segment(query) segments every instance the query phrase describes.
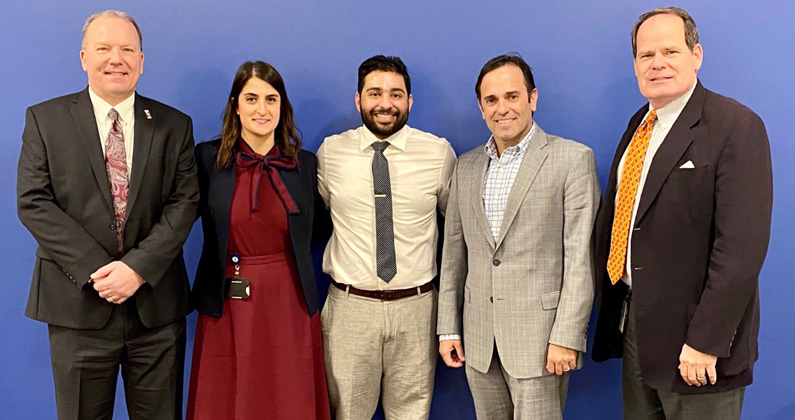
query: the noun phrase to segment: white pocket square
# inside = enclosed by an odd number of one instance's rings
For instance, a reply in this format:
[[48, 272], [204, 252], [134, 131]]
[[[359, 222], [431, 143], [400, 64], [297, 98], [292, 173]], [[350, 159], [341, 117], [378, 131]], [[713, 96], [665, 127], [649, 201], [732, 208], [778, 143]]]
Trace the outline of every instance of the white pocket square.
[[692, 161], [688, 160], [688, 161], [680, 166], [679, 169], [691, 169], [695, 168], [695, 167]]

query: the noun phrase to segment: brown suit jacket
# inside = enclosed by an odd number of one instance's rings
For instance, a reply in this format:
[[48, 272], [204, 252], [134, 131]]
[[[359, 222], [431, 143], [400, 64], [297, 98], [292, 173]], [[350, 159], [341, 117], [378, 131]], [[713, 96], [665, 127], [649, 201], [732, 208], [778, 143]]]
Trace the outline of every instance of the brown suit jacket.
[[[772, 203], [772, 175], [769, 143], [763, 122], [753, 111], [735, 101], [707, 90], [698, 82], [692, 96], [655, 155], [640, 197], [632, 238], [632, 310], [636, 318], [638, 352], [643, 379], [650, 387], [684, 393], [710, 393], [747, 385], [752, 382], [753, 366], [758, 356], [759, 304], [758, 277], [768, 248]], [[648, 109], [647, 104], [633, 116], [618, 146], [595, 225], [598, 301], [600, 305], [593, 350], [593, 359], [599, 361], [622, 356], [623, 337], [618, 328], [622, 304], [628, 289], [623, 282], [611, 286], [606, 270], [617, 188], [616, 179], [618, 164], [634, 133]], [[684, 342], [699, 351], [717, 356], [718, 383], [714, 386], [690, 387], [678, 376], [679, 355]], [[692, 169], [679, 168], [689, 160], [694, 164]]]

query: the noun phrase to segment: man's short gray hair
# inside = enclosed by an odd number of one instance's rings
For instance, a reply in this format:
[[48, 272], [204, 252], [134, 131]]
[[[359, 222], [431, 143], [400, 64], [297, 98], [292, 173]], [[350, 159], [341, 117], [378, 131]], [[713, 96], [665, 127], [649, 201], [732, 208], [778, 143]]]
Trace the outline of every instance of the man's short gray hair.
[[95, 13], [88, 17], [82, 29], [81, 49], [85, 49], [85, 39], [86, 33], [90, 25], [98, 18], [115, 18], [122, 19], [132, 24], [135, 28], [138, 34], [139, 40], [139, 45], [142, 51], [142, 35], [139, 27], [133, 17], [126, 13], [126, 12], [114, 10], [107, 10]]
[[633, 57], [637, 56], [637, 33], [641, 25], [647, 20], [655, 15], [664, 14], [669, 14], [677, 16], [683, 20], [685, 28], [685, 38], [688, 48], [692, 51], [699, 42], [699, 37], [697, 28], [693, 19], [688, 12], [681, 8], [675, 7], [661, 7], [642, 14], [632, 28], [632, 47]]

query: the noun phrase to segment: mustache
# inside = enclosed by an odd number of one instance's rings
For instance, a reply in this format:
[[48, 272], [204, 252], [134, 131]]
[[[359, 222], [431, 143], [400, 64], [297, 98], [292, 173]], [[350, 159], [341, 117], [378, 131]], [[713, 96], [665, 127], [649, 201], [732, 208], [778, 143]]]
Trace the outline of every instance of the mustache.
[[399, 111], [392, 109], [376, 108], [370, 111], [370, 115], [374, 116], [379, 115], [397, 116], [399, 113]]

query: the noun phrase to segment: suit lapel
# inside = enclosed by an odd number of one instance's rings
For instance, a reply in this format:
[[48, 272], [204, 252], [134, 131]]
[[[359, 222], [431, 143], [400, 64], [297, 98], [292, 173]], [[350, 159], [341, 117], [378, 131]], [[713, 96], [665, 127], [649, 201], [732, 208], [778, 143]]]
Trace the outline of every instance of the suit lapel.
[[87, 89], [74, 96], [71, 112], [73, 119], [78, 131], [89, 162], [104, 199], [111, 210], [113, 209], [111, 198], [111, 194], [107, 172], [104, 160], [104, 156], [98, 131], [96, 119], [90, 97]]
[[535, 130], [526, 151], [510, 192], [506, 206], [496, 247], [500, 246], [517, 214], [532, 183], [546, 158], [548, 153], [542, 149], [547, 143], [546, 134], [540, 127], [536, 125]]
[[636, 226], [642, 219], [654, 201], [666, 179], [689, 147], [695, 137], [691, 129], [700, 119], [705, 95], [705, 91], [699, 82], [687, 104], [679, 116], [654, 156], [641, 195], [635, 221]]
[[147, 100], [136, 93], [134, 108], [135, 117], [134, 130], [133, 158], [131, 174], [129, 181], [129, 188], [125, 219], [128, 219], [140, 189], [145, 170], [152, 145], [155, 123], [159, 115], [153, 114], [149, 111], [149, 105]]
[[485, 211], [485, 206], [482, 193], [489, 162], [490, 160], [486, 153], [481, 153], [479, 160], [474, 163], [475, 167], [475, 180], [470, 185], [464, 188], [469, 188], [472, 196], [471, 202], [474, 208], [476, 218], [481, 227], [481, 229], [486, 236], [489, 243], [495, 249], [495, 243], [490, 226]]
[[301, 210], [300, 202], [302, 201], [299, 196], [302, 193], [300, 176], [299, 172], [299, 168], [296, 168], [292, 170], [280, 170], [278, 171], [281, 176], [284, 183], [293, 200], [298, 208], [298, 214], [300, 214]]

